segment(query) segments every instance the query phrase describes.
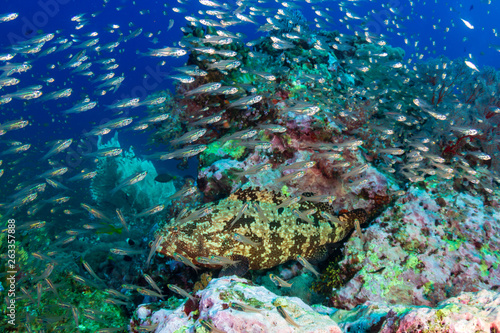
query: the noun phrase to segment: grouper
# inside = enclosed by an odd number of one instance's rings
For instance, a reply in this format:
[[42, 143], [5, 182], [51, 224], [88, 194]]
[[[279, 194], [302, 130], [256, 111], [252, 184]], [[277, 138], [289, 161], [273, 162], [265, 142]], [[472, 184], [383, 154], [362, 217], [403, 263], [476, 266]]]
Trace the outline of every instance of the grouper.
[[[299, 256], [311, 259], [323, 257], [328, 253], [328, 249], [344, 239], [356, 226], [366, 222], [368, 214], [362, 209], [341, 212], [337, 217], [328, 203], [307, 201], [307, 196], [303, 196], [301, 200], [285, 206], [280, 205], [290, 198], [282, 194], [257, 188], [249, 188], [237, 190], [228, 197], [217, 202], [208, 204], [203, 208], [207, 213], [194, 219], [171, 220], [160, 229], [157, 236], [163, 236], [162, 240], [158, 245], [157, 251], [168, 257], [183, 257], [198, 266], [220, 269], [220, 265], [199, 262], [196, 258], [218, 256], [235, 260], [238, 264], [223, 268], [221, 275], [237, 274], [242, 275], [249, 269], [254, 270], [268, 269], [297, 258]], [[303, 212], [307, 212], [308, 217], [303, 217]], [[333, 217], [326, 220], [325, 216]]]

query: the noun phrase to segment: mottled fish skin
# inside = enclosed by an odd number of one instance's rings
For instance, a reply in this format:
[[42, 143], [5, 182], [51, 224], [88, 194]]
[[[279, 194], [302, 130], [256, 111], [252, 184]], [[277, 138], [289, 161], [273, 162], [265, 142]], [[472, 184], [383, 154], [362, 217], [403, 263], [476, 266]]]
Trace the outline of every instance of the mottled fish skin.
[[[362, 225], [366, 220], [367, 216], [365, 210], [359, 209], [340, 214], [339, 219], [343, 224], [332, 223], [320, 215], [321, 210], [331, 214], [335, 214], [328, 204], [305, 201], [293, 204], [287, 207], [276, 209], [279, 204], [288, 197], [271, 191], [255, 189], [246, 189], [237, 191], [215, 205], [212, 212], [196, 220], [187, 221], [180, 224], [168, 224], [158, 232], [164, 237], [157, 251], [171, 258], [174, 252], [179, 253], [188, 258], [196, 265], [216, 268], [216, 266], [205, 265], [196, 261], [197, 257], [221, 256], [229, 258], [238, 255], [246, 257], [249, 262], [249, 269], [253, 270], [268, 269], [288, 261], [293, 260], [299, 255], [310, 258], [325, 245], [338, 242], [345, 238], [355, 226], [356, 217]], [[245, 203], [258, 202], [268, 221], [262, 221], [257, 211], [248, 209], [232, 228], [228, 228]], [[314, 222], [311, 226], [308, 222], [296, 218], [292, 212], [294, 209], [307, 210], [314, 208], [318, 210], [310, 216]], [[234, 240], [233, 236], [235, 232], [243, 235], [257, 243], [261, 243], [260, 247], [253, 247], [247, 244]]]

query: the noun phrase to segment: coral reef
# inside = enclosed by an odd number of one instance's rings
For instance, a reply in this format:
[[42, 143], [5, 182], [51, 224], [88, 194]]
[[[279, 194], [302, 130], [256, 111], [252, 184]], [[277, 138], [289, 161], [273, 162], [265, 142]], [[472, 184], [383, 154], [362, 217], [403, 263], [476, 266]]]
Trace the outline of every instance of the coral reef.
[[[187, 304], [190, 300], [184, 302], [177, 308], [173, 310], [163, 309], [155, 311], [150, 311], [151, 305], [145, 304], [139, 306], [135, 313], [136, 318], [131, 321], [131, 332], [136, 332], [139, 327], [153, 324], [157, 324], [156, 333], [171, 333], [181, 331], [189, 331], [195, 329], [200, 332], [210, 332], [201, 326], [201, 321], [207, 321], [216, 328], [225, 332], [267, 332], [281, 333], [297, 331], [298, 326], [302, 332], [317, 333], [323, 332], [338, 333], [342, 332], [335, 322], [325, 315], [320, 315], [299, 299], [294, 297], [280, 297], [267, 290], [266, 288], [252, 285], [247, 280], [232, 276], [212, 280], [206, 289], [197, 292], [197, 304], [195, 310], [186, 313]], [[282, 308], [296, 326], [287, 321], [277, 310], [278, 306]], [[231, 303], [242, 306], [247, 310], [237, 310], [229, 307]]]
[[[198, 51], [192, 51], [188, 63], [208, 73], [191, 83], [177, 85], [179, 107], [173, 110], [180, 125], [190, 131], [202, 125], [208, 131], [195, 142], [205, 147], [199, 155], [198, 185], [208, 203], [198, 208], [209, 212], [201, 218], [173, 217], [158, 234], [165, 237], [159, 251], [169, 256], [179, 252], [197, 265], [214, 269], [221, 266], [203, 264], [197, 261], [198, 256], [220, 255], [247, 263], [250, 269], [270, 269], [286, 276], [293, 287], [278, 289], [263, 272], [252, 272], [252, 280], [281, 295], [298, 295], [308, 303], [322, 299], [310, 289], [329, 297], [331, 304], [345, 311], [374, 302], [403, 307], [418, 306], [436, 307], [443, 301], [464, 292], [499, 288], [498, 192], [495, 187], [500, 180], [493, 171], [498, 167], [491, 157], [498, 153], [497, 117], [498, 91], [494, 71], [472, 72], [463, 62], [438, 59], [415, 65], [411, 72], [403, 50], [372, 39], [369, 34], [352, 36], [303, 28], [309, 37], [293, 39], [294, 29], [305, 20], [299, 12], [286, 9], [289, 19], [276, 20], [269, 36], [243, 44], [236, 38], [232, 48], [238, 50], [238, 60], [224, 69], [214, 69], [213, 63], [226, 61], [215, 55], [210, 60]], [[370, 226], [354, 232], [328, 260], [319, 279], [297, 274], [286, 262], [296, 256], [280, 248], [283, 257], [274, 261], [273, 244], [261, 231], [271, 226], [280, 243], [285, 243], [280, 227], [273, 228], [277, 217], [295, 220], [289, 210], [305, 211], [316, 206], [283, 208], [278, 214], [260, 194], [239, 198], [243, 192], [254, 193], [256, 188], [258, 193], [274, 193], [276, 206], [287, 199], [312, 196], [329, 197], [320, 207], [335, 217], [360, 208], [366, 212]], [[203, 47], [203, 38], [215, 29], [198, 27], [187, 33], [186, 41], [194, 47]], [[233, 95], [216, 92], [204, 94], [190, 93], [215, 82], [238, 89]], [[320, 208], [310, 216], [296, 219], [322, 224]], [[234, 232], [250, 236], [244, 245], [233, 240]], [[287, 224], [286, 234], [297, 242], [297, 231]], [[480, 121], [459, 117], [470, 110]], [[263, 217], [251, 205], [256, 203], [262, 207]], [[317, 262], [333, 254], [329, 249]], [[306, 256], [317, 257], [308, 249]]]
[[[206, 288], [196, 293], [196, 302], [185, 300], [175, 308], [161, 308], [161, 304], [143, 304], [138, 307], [130, 324], [130, 332], [138, 332], [141, 327], [153, 325], [158, 333], [164, 333], [195, 330], [202, 332], [209, 331], [201, 322], [208, 322], [213, 328], [227, 333], [260, 332], [318, 332], [380, 332], [384, 333], [397, 332], [455, 332], [459, 333], [482, 332], [496, 332], [500, 327], [500, 292], [483, 290], [476, 292], [463, 292], [456, 296], [442, 301], [433, 306], [416, 306], [369, 301], [350, 310], [343, 310], [317, 305], [310, 307], [295, 297], [281, 297], [260, 286], [254, 286], [249, 281], [232, 276], [212, 280]], [[279, 305], [294, 322], [288, 321], [276, 310]]]
[[[15, 322], [16, 331], [28, 332], [33, 331], [40, 332], [44, 330], [49, 320], [54, 324], [53, 328], [65, 332], [79, 330], [83, 332], [94, 332], [107, 326], [122, 327], [127, 315], [121, 308], [106, 301], [109, 297], [108, 293], [100, 288], [92, 287], [92, 282], [87, 285], [79, 283], [74, 278], [72, 271], [78, 270], [72, 257], [66, 253], [60, 251], [48, 251], [50, 244], [46, 228], [42, 227], [34, 227], [26, 232], [20, 225], [16, 237], [25, 240], [16, 242], [15, 272], [17, 271], [15, 282], [16, 308], [22, 316], [17, 315]], [[7, 248], [6, 233], [0, 233], [0, 250], [6, 254]], [[7, 330], [9, 317], [3, 315], [0, 325]], [[2, 302], [1, 312], [7, 313], [7, 303]], [[29, 290], [36, 290], [31, 294]]]
[[355, 276], [342, 286], [337, 285], [333, 292], [332, 302], [334, 306], [346, 309], [351, 309], [366, 302], [385, 302], [391, 304], [401, 304], [434, 306], [439, 302], [467, 291], [477, 291], [483, 289], [500, 289], [500, 271], [498, 267], [500, 260], [500, 240], [499, 236], [500, 214], [499, 208], [484, 205], [481, 200], [466, 193], [455, 193], [451, 190], [453, 183], [449, 181], [436, 183], [426, 182], [424, 188], [412, 187], [396, 201], [394, 207], [386, 210], [365, 230], [364, 237], [367, 242], [364, 246], [356, 234], [346, 242], [344, 251], [345, 257], [339, 264], [336, 278], [342, 281], [355, 272]]
[[[492, 68], [476, 68], [473, 57], [452, 60], [442, 57], [419, 62], [410, 49], [389, 46], [384, 36], [370, 34], [367, 19], [353, 12], [349, 6], [361, 6], [361, 1], [339, 2], [341, 22], [350, 33], [322, 29], [333, 17], [333, 1], [284, 2], [282, 8], [265, 8], [246, 1], [226, 2], [199, 0], [202, 10], [181, 15], [189, 22], [182, 29], [184, 36], [171, 47], [148, 51], [147, 57], [187, 57], [177, 63], [159, 60], [154, 71], [144, 61], [143, 85], [132, 86], [129, 94], [144, 93], [144, 98], [120, 97], [105, 109], [121, 118], [106, 119], [78, 138], [74, 133], [27, 152], [31, 144], [2, 138], [0, 173], [2, 180], [0, 209], [18, 220], [16, 240], [7, 246], [6, 229], [0, 233], [2, 260], [10, 247], [16, 247], [16, 301], [18, 305], [17, 329], [32, 332], [114, 332], [261, 332], [499, 332], [500, 318], [500, 72]], [[73, 49], [50, 63], [44, 74], [59, 69], [87, 76], [99, 87], [93, 96], [84, 96], [85, 89], [74, 89], [79, 101], [62, 115], [89, 111], [115, 93], [122, 81], [139, 73], [140, 68], [115, 79], [116, 59], [103, 55], [142, 33], [142, 26], [125, 37], [124, 32], [136, 24], [160, 22], [127, 19], [130, 25], [108, 24], [104, 33], [88, 32], [99, 12], [74, 16], [79, 32], [66, 33], [62, 30], [13, 43], [1, 55], [0, 89], [22, 82], [15, 78], [49, 53]], [[129, 133], [149, 133], [148, 156], [120, 146], [118, 131], [132, 123]], [[0, 105], [16, 98], [28, 108], [53, 78], [1, 95]], [[231, 24], [255, 23], [264, 35], [248, 42], [244, 34], [232, 32]], [[39, 116], [0, 123], [0, 136], [24, 127]], [[160, 15], [182, 14], [186, 0], [173, 7], [163, 2]], [[311, 26], [298, 8], [312, 2], [311, 10], [320, 17]], [[43, 156], [35, 167], [19, 169], [33, 150]], [[176, 80], [175, 92], [155, 91], [167, 78]], [[175, 167], [189, 176], [174, 177], [170, 171], [158, 172], [161, 163]], [[82, 144], [93, 143], [91, 136], [98, 136], [97, 151], [84, 153]], [[148, 45], [158, 43], [160, 31], [145, 33]], [[384, 19], [384, 27], [399, 23], [405, 14]], [[137, 7], [134, 3], [113, 8], [115, 14]], [[385, 13], [402, 13], [399, 8], [382, 4]], [[101, 41], [119, 35], [114, 43], [92, 47]], [[115, 130], [115, 136], [104, 143], [104, 135]], [[45, 94], [43, 108], [55, 93]], [[352, 29], [351, 20], [358, 21], [360, 30]], [[54, 111], [52, 121], [64, 123]], [[90, 188], [77, 185], [91, 179]], [[2, 26], [10, 15], [0, 15]], [[15, 56], [24, 63], [7, 62]], [[140, 8], [140, 16], [152, 14]], [[189, 298], [180, 301], [173, 293]], [[76, 176], [65, 179], [68, 170]]]
[[465, 292], [440, 302], [433, 307], [423, 306], [418, 307], [398, 304], [390, 304], [370, 301], [351, 310], [342, 310], [332, 309], [320, 306], [312, 306], [315, 310], [322, 314], [328, 314], [335, 320], [344, 332], [361, 331], [367, 331], [384, 333], [397, 332], [420, 332], [424, 333], [439, 332], [454, 332], [458, 333], [481, 332], [497, 332], [500, 328], [499, 309], [500, 293], [496, 291], [481, 290], [477, 292]]

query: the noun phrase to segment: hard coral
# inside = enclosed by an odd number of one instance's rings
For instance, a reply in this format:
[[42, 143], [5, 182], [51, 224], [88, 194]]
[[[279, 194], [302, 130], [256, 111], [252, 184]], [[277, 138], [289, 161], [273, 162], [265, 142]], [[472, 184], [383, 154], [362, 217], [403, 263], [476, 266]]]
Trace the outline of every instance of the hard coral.
[[[280, 297], [263, 287], [250, 285], [248, 281], [234, 276], [211, 280], [207, 288], [197, 293], [200, 298], [198, 310], [199, 318], [213, 323], [214, 327], [222, 331], [247, 332], [290, 333], [295, 331], [294, 327], [289, 324], [276, 310], [276, 306], [281, 305], [290, 317], [305, 331], [312, 333], [341, 333], [340, 329], [335, 322], [325, 315], [320, 315], [298, 298], [292, 297]], [[173, 333], [180, 329], [189, 330], [197, 329], [201, 326], [198, 320], [192, 316], [193, 312], [186, 314], [183, 310], [184, 304], [175, 310], [160, 310], [140, 320], [147, 323], [151, 322], [158, 323], [157, 333]], [[259, 312], [238, 311], [227, 306], [229, 302], [257, 308]], [[138, 311], [148, 305], [141, 305]]]
[[314, 309], [320, 313], [328, 315], [335, 320], [344, 332], [378, 332], [382, 333], [405, 332], [437, 333], [446, 332], [466, 333], [475, 332], [498, 332], [500, 325], [499, 314], [500, 292], [483, 290], [478, 292], [469, 292], [444, 300], [434, 307], [416, 306], [369, 301], [349, 311], [328, 308], [321, 306], [314, 306]]

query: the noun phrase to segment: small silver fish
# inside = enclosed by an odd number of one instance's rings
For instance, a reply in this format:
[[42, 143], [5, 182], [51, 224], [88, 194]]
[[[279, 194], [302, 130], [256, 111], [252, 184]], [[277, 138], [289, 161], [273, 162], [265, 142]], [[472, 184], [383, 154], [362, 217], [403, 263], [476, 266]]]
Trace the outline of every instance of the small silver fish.
[[189, 259], [182, 255], [178, 253], [174, 252], [171, 256], [175, 259], [174, 260], [181, 262], [186, 265], [192, 267], [196, 272], [200, 269], [192, 263]]
[[25, 127], [29, 124], [29, 121], [28, 120], [24, 120], [20, 119], [22, 120], [17, 120], [6, 122], [2, 124], [0, 124], [0, 130], [7, 131], [21, 129]]
[[255, 104], [261, 101], [262, 100], [262, 96], [260, 95], [253, 95], [245, 97], [244, 97], [237, 100], [229, 104], [228, 108], [240, 107], [244, 107]]
[[142, 171], [144, 172], [138, 172], [128, 177], [110, 191], [110, 196], [112, 196], [118, 191], [124, 188], [125, 187], [130, 186], [144, 180], [148, 173], [147, 171]]
[[166, 205], [161, 204], [150, 208], [146, 209], [140, 213], [135, 215], [134, 217], [137, 218], [145, 217], [146, 216], [150, 216], [158, 213], [164, 210], [165, 206]]
[[313, 273], [318, 277], [320, 276], [320, 273], [315, 270], [314, 268], [303, 256], [299, 255], [297, 257], [297, 261], [308, 270]]
[[172, 284], [168, 284], [167, 287], [172, 291], [184, 297], [190, 298], [192, 300], [196, 302], [196, 298], [192, 295], [188, 293], [188, 292], [177, 286]]
[[172, 200], [176, 198], [189, 196], [193, 194], [198, 190], [196, 186], [192, 186], [190, 187], [186, 187], [182, 189], [165, 199], [166, 200]]
[[203, 128], [202, 129], [198, 129], [190, 131], [180, 137], [169, 141], [173, 145], [191, 143], [197, 140], [204, 135], [207, 131], [207, 129]]
[[68, 171], [68, 168], [66, 167], [62, 167], [58, 168], [55, 168], [45, 172], [35, 178], [48, 178], [58, 176], [60, 176], [64, 174]]
[[313, 214], [317, 211], [300, 211], [296, 209], [293, 209], [292, 212], [296, 217], [305, 221], [309, 223], [310, 224], [314, 224], [313, 220], [312, 220], [307, 216]]
[[168, 56], [179, 57], [186, 55], [187, 51], [181, 48], [169, 47], [164, 47], [166, 48], [158, 49], [150, 49], [149, 53], [144, 54], [147, 55], [157, 57], [164, 57]]
[[220, 256], [215, 256], [213, 255], [209, 257], [197, 257], [196, 260], [199, 264], [210, 265], [217, 265], [222, 266], [233, 265], [239, 262], [239, 260], [232, 260], [232, 259]]
[[162, 298], [165, 296], [160, 293], [158, 293], [154, 291], [150, 290], [146, 288], [139, 288], [135, 290], [142, 295], [147, 296]]
[[286, 199], [276, 207], [277, 210], [281, 208], [283, 208], [288, 207], [297, 203], [301, 201], [302, 197], [303, 196], [299, 196], [301, 195], [294, 197], [290, 197]]
[[162, 294], [162, 292], [158, 285], [157, 285], [151, 277], [147, 274], [143, 274], [143, 276], [148, 283], [152, 287], [156, 290], [157, 290], [159, 294]]
[[123, 214], [121, 210], [122, 209], [117, 208], [116, 211], [117, 216], [120, 222], [126, 230], [128, 233], [129, 231], [129, 230]]
[[241, 218], [248, 207], [248, 203], [245, 203], [241, 208], [238, 213], [233, 219], [229, 227], [229, 229], [231, 229], [237, 221]]
[[218, 89], [222, 86], [222, 84], [218, 82], [214, 82], [216, 83], [208, 83], [200, 86], [196, 88], [185, 93], [185, 96], [189, 96], [195, 94], [199, 94], [206, 93], [214, 91]]
[[255, 202], [252, 203], [253, 208], [257, 211], [258, 214], [260, 219], [265, 223], [269, 223], [269, 219], [266, 216], [264, 212], [260, 206], [259, 203]]
[[288, 174], [279, 178], [278, 178], [273, 181], [277, 183], [280, 182], [284, 182], [297, 180], [305, 175], [305, 171], [301, 170], [300, 170]]
[[238, 233], [234, 233], [233, 236], [234, 239], [240, 242], [257, 248], [258, 247], [263, 243], [260, 242], [258, 243], [253, 241], [247, 237], [243, 235]]
[[[179, 149], [173, 152], [159, 155], [159, 159], [162, 160], [176, 159], [183, 158], [187, 158], [192, 157], [199, 154], [207, 149], [209, 147], [206, 145], [200, 144], [198, 145], [194, 145]], [[156, 155], [152, 155], [153, 159]]]
[[122, 149], [121, 148], [117, 148], [111, 147], [109, 148], [104, 148], [97, 151], [96, 152], [85, 155], [85, 156], [92, 157], [112, 157], [120, 155], [122, 153]]
[[261, 164], [253, 166], [241, 172], [235, 172], [234, 174], [238, 176], [238, 182], [242, 177], [246, 177], [256, 175], [264, 171], [269, 170], [271, 169], [272, 165], [271, 163], [264, 163], [266, 164]]
[[278, 276], [277, 276], [273, 274], [269, 274], [269, 277], [274, 284], [275, 282], [275, 285], [280, 287], [291, 288], [293, 284], [293, 283], [291, 284], [285, 281]]
[[84, 267], [89, 273], [92, 277], [93, 277], [98, 281], [103, 282], [103, 280], [97, 276], [97, 275], [90, 265], [89, 263], [84, 260], [82, 260], [82, 263]]
[[120, 248], [111, 248], [110, 251], [111, 253], [119, 255], [128, 256], [141, 254], [145, 253], [143, 251], [126, 249]]
[[146, 267], [149, 267], [150, 262], [153, 255], [157, 250], [159, 245], [163, 240], [163, 236], [157, 236], [151, 247], [151, 249], [148, 255], [146, 262]]
[[284, 319], [290, 324], [295, 327], [300, 328], [300, 327], [286, 312], [282, 307], [283, 306], [277, 306], [277, 310]]
[[110, 109], [117, 108], [122, 108], [135, 107], [139, 106], [139, 98], [128, 98], [119, 101], [113, 104], [105, 106]]
[[47, 159], [57, 154], [66, 149], [72, 144], [73, 140], [74, 139], [69, 139], [65, 140], [61, 140], [57, 141], [54, 145], [42, 158], [43, 159]]
[[236, 132], [228, 136], [225, 136], [220, 139], [222, 143], [223, 142], [226, 142], [230, 140], [243, 140], [248, 139], [254, 136], [258, 133], [257, 130], [251, 129], [246, 129], [248, 130], [244, 130]]
[[102, 128], [109, 128], [111, 129], [124, 127], [129, 125], [134, 120], [131, 118], [119, 118], [110, 121], [100, 126]]
[[216, 328], [213, 323], [206, 320], [200, 319], [199, 321], [203, 328], [209, 332], [214, 333], [227, 333], [223, 331]]
[[101, 219], [106, 221], [109, 223], [113, 223], [113, 221], [103, 213], [96, 209], [86, 204], [82, 203], [79, 205], [86, 210], [89, 213], [99, 219]]
[[289, 165], [285, 165], [282, 170], [282, 171], [286, 170], [301, 169], [309, 168], [313, 167], [316, 163], [315, 161], [303, 161], [299, 162], [296, 162]]
[[263, 310], [255, 308], [251, 306], [249, 306], [245, 304], [239, 303], [229, 302], [228, 305], [229, 308], [239, 311], [246, 312], [260, 312]]
[[8, 13], [10, 14], [6, 14], [0, 15], [0, 22], [6, 22], [11, 21], [17, 18], [19, 14], [17, 13]]

